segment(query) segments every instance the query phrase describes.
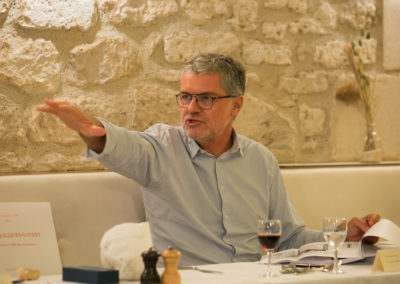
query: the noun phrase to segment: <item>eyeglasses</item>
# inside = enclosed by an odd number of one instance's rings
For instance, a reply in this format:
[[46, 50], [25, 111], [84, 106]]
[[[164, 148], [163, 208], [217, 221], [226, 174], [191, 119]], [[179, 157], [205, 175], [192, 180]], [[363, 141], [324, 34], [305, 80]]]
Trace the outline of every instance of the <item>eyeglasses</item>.
[[176, 99], [177, 103], [180, 107], [184, 108], [188, 107], [194, 97], [198, 105], [201, 109], [211, 109], [213, 105], [213, 101], [219, 99], [230, 98], [237, 97], [235, 96], [230, 96], [232, 95], [224, 96], [214, 96], [199, 94], [201, 95], [193, 95], [185, 93], [180, 93], [176, 95]]

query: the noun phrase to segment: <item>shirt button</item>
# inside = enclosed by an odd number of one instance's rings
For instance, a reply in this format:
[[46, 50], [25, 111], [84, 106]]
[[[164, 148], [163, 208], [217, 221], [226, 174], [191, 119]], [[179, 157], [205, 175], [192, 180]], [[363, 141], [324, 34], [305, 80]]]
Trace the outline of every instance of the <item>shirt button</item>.
[[224, 218], [228, 218], [228, 215], [226, 214], [224, 214]]
[[223, 191], [224, 190], [224, 186], [220, 186], [220, 190]]

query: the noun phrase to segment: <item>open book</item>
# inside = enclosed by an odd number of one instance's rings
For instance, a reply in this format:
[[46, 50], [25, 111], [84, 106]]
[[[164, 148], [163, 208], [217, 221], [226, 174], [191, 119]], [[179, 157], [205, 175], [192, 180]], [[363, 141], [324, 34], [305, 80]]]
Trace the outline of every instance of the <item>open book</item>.
[[[375, 256], [378, 249], [400, 247], [400, 228], [392, 222], [386, 219], [382, 219], [371, 227], [364, 235], [363, 239], [369, 236], [378, 237], [387, 241], [385, 242], [380, 242], [375, 245], [371, 245], [363, 243], [362, 240], [358, 242], [346, 242], [339, 247], [338, 254], [338, 258], [342, 260], [342, 263], [347, 263], [352, 262], [366, 258]], [[297, 249], [290, 249], [274, 253], [271, 260], [273, 264], [295, 262], [298, 264], [315, 265], [327, 265], [332, 263], [334, 255], [333, 250], [329, 248], [326, 242], [307, 243], [306, 244]], [[260, 261], [262, 263], [267, 263], [267, 259], [264, 255]]]

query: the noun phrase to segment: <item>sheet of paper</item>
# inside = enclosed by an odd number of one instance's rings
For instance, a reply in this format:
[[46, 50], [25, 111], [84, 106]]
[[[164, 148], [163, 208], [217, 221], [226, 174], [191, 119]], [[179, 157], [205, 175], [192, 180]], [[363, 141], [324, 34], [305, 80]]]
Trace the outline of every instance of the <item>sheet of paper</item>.
[[60, 274], [62, 271], [60, 258], [54, 226], [50, 204], [45, 202], [12, 202], [8, 203], [0, 202], [0, 274], [8, 274], [13, 277], [17, 276], [16, 269], [22, 267], [36, 269], [40, 271], [41, 275]]
[[400, 247], [400, 229], [396, 224], [389, 220], [385, 219], [381, 219], [380, 221], [375, 224], [367, 231], [363, 237], [364, 238], [368, 236], [377, 236], [381, 238], [383, 238], [391, 242], [397, 246], [398, 247]]

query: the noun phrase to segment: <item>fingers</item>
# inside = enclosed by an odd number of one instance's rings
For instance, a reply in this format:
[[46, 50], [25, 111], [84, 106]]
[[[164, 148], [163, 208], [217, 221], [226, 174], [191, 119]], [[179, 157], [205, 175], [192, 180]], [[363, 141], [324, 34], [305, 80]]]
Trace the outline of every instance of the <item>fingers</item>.
[[44, 99], [43, 102], [47, 105], [55, 107], [59, 106], [61, 103], [65, 103], [63, 102], [61, 102], [48, 99]]
[[[376, 223], [380, 220], [380, 215], [378, 214], [369, 214], [362, 218], [354, 217], [353, 217], [348, 224], [348, 228], [347, 241], [359, 241], [363, 236], [370, 228], [370, 227]], [[362, 240], [364, 242], [372, 244], [378, 241], [378, 238], [374, 237], [368, 237]]]
[[45, 105], [43, 106], [36, 106], [36, 110], [52, 114], [59, 118], [65, 125], [74, 130], [80, 132], [89, 128], [94, 124], [92, 118], [79, 108], [66, 102], [54, 101], [47, 99], [43, 101]]
[[47, 99], [46, 99], [42, 102], [46, 105], [40, 105], [35, 108], [38, 111], [45, 112], [55, 114], [57, 109], [59, 109], [62, 105], [66, 105], [66, 103], [64, 102], [60, 102]]
[[362, 219], [357, 217], [353, 217], [349, 223], [349, 227], [351, 227], [353, 226], [357, 228], [363, 232], [364, 234], [370, 227], [366, 221]]
[[369, 214], [363, 218], [367, 223], [370, 227], [371, 226], [378, 222], [381, 218], [379, 214]]

